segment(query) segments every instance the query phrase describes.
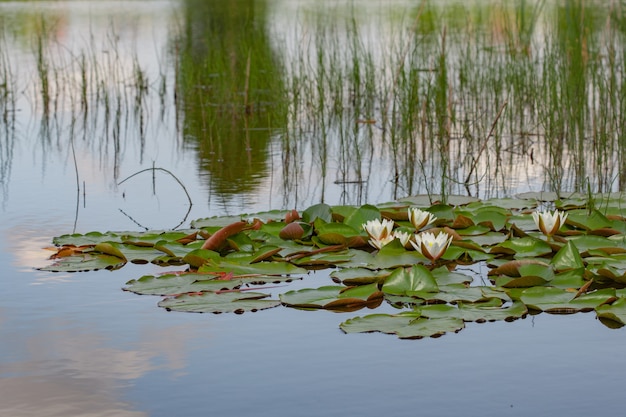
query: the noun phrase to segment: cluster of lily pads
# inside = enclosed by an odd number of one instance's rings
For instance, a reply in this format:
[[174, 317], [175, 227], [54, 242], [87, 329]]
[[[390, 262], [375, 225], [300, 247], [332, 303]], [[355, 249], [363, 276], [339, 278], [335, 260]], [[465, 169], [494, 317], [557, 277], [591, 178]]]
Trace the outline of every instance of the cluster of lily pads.
[[[42, 270], [55, 271], [115, 270], [130, 262], [177, 267], [159, 275], [147, 275], [128, 281], [123, 290], [163, 297], [157, 305], [171, 311], [224, 313], [254, 311], [280, 306], [309, 310], [325, 309], [342, 313], [378, 309], [374, 314], [352, 315], [339, 325], [344, 332], [384, 332], [403, 338], [433, 337], [462, 330], [467, 322], [510, 321], [541, 312], [563, 314], [594, 311], [600, 322], [615, 329], [626, 324], [626, 219], [623, 215], [626, 195], [616, 194], [560, 197], [553, 194], [528, 193], [515, 198], [483, 200], [450, 196], [445, 203], [431, 202], [433, 197], [419, 196], [379, 205], [347, 206], [314, 205], [301, 212], [293, 210], [194, 220], [189, 230], [116, 233], [93, 233], [56, 236], [53, 263]], [[296, 279], [302, 284], [313, 277], [312, 270], [328, 269], [331, 282], [309, 288], [283, 289]], [[268, 290], [278, 290], [274, 298]]]

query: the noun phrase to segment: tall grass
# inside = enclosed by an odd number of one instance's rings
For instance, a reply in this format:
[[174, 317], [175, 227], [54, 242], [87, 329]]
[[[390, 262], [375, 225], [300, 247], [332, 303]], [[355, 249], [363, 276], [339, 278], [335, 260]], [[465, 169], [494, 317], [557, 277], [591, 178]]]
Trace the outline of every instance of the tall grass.
[[[210, 179], [213, 192], [222, 195], [255, 194], [269, 176], [272, 192], [282, 197], [281, 206], [296, 205], [301, 201], [325, 201], [339, 193], [341, 202], [359, 203], [427, 192], [436, 200], [458, 193], [483, 197], [508, 195], [527, 189], [592, 192], [618, 191], [626, 189], [626, 89], [623, 77], [626, 60], [626, 22], [622, 2], [604, 6], [579, 0], [564, 2], [519, 0], [485, 3], [443, 5], [425, 0], [401, 11], [381, 6], [380, 13], [363, 12], [356, 3], [348, 7], [323, 3], [310, 10], [300, 10], [287, 28], [277, 27], [271, 19], [271, 7], [264, 1], [209, 2], [186, 0], [177, 29], [172, 30], [169, 58], [156, 70], [144, 67], [134, 50], [123, 50], [113, 24], [104, 40], [91, 37], [82, 49], [67, 54], [52, 36], [45, 22], [32, 43], [37, 95], [33, 100], [49, 136], [68, 125], [103, 154], [111, 153], [115, 177], [130, 137], [144, 150], [148, 127], [163, 115], [169, 103], [174, 104], [182, 148], [196, 151], [201, 169]], [[6, 128], [17, 87], [9, 56], [0, 54], [0, 107]], [[152, 111], [152, 103], [158, 103], [160, 111]]]

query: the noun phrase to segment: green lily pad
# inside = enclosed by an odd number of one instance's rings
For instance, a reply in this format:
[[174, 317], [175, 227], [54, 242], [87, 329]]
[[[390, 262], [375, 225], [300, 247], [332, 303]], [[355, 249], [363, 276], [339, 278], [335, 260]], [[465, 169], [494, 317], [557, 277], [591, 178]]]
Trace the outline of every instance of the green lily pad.
[[190, 274], [168, 274], [160, 276], [155, 276], [147, 275], [135, 280], [135, 279], [128, 281], [123, 289], [137, 294], [148, 295], [172, 295], [192, 292], [213, 291], [236, 288], [242, 285], [242, 281], [237, 279], [229, 280], [221, 280], [215, 279], [215, 276], [204, 274], [188, 273]]
[[430, 262], [422, 254], [416, 251], [409, 251], [402, 247], [402, 246], [397, 239], [383, 247], [380, 251], [371, 258], [370, 262], [367, 266], [374, 269], [389, 269], [421, 263]]
[[427, 292], [434, 293], [440, 291], [435, 279], [430, 271], [422, 265], [415, 265], [409, 268], [398, 268], [388, 277], [383, 285], [382, 290], [385, 294], [402, 295], [410, 295], [415, 292]]
[[377, 307], [382, 303], [383, 295], [379, 290], [377, 284], [370, 284], [353, 287], [331, 286], [326, 286], [315, 289], [306, 289], [295, 291], [290, 291], [280, 295], [280, 300], [285, 306], [303, 309], [324, 309], [346, 311], [354, 311], [364, 307], [373, 308]]
[[347, 286], [360, 285], [375, 283], [381, 283], [393, 272], [389, 270], [373, 270], [364, 268], [360, 268], [344, 268], [333, 271], [330, 275], [333, 281], [342, 283]]
[[119, 257], [103, 254], [82, 253], [84, 254], [61, 258], [56, 259], [53, 264], [38, 269], [42, 271], [59, 272], [80, 272], [100, 270], [102, 269], [113, 270], [123, 267], [127, 262]]
[[517, 258], [523, 258], [538, 257], [552, 253], [552, 249], [550, 245], [544, 241], [533, 237], [522, 237], [524, 238], [511, 239], [503, 242], [493, 247], [489, 252], [493, 254], [508, 254], [513, 255]]
[[213, 313], [217, 314], [222, 313], [233, 312], [237, 314], [241, 314], [247, 311], [254, 312], [271, 308], [281, 305], [280, 301], [276, 300], [265, 300], [270, 295], [257, 292], [244, 292], [237, 290], [222, 292], [207, 292], [183, 294], [173, 297], [166, 298], [159, 302], [157, 305], [171, 311], [202, 313]]
[[396, 315], [380, 314], [376, 314], [350, 319], [340, 324], [341, 330], [347, 333], [379, 332], [389, 334], [394, 334], [403, 339], [418, 339], [426, 337], [438, 337], [443, 335], [448, 332], [458, 332], [464, 328], [464, 324], [463, 320], [455, 318], [427, 319], [413, 313], [401, 313]]
[[576, 246], [573, 241], [568, 241], [554, 256], [552, 259], [551, 264], [556, 271], [567, 271], [567, 270], [584, 268], [584, 263]]
[[376, 207], [371, 205], [364, 205], [355, 210], [348, 216], [344, 219], [343, 224], [350, 227], [355, 230], [360, 232], [362, 229], [362, 225], [368, 221], [381, 218], [380, 210]]
[[321, 203], [310, 207], [303, 211], [302, 216], [303, 221], [307, 223], [312, 223], [319, 219], [323, 220], [324, 222], [328, 223], [332, 222], [332, 211], [331, 207], [326, 204]]
[[613, 327], [623, 327], [626, 323], [626, 298], [620, 297], [611, 304], [606, 304], [596, 307], [597, 318], [604, 320], [609, 320], [619, 324]]
[[565, 314], [570, 314], [582, 311], [589, 311], [615, 298], [615, 290], [611, 288], [599, 290], [576, 297], [576, 292], [568, 291], [562, 289], [551, 287], [534, 287], [524, 291], [521, 296], [521, 301], [526, 304], [529, 309], [533, 309], [550, 313]]

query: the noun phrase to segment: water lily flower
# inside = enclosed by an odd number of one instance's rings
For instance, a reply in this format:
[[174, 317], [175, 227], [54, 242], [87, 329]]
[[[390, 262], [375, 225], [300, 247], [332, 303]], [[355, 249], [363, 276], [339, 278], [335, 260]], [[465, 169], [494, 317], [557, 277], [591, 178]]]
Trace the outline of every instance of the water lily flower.
[[368, 242], [372, 246], [378, 249], [380, 249], [387, 244], [391, 242], [395, 239], [393, 232], [394, 221], [386, 219], [381, 220], [379, 219], [375, 219], [367, 222], [362, 225], [363, 229], [366, 231], [370, 238]]
[[372, 238], [368, 240], [368, 243], [372, 246], [380, 250], [384, 246], [391, 242], [396, 238], [393, 234], [380, 239], [378, 239]]
[[402, 246], [406, 248], [408, 246], [412, 236], [410, 233], [401, 231], [394, 231], [393, 234], [394, 238], [398, 239], [402, 245]]
[[436, 235], [430, 232], [425, 232], [415, 235], [415, 240], [410, 242], [414, 248], [423, 255], [432, 261], [439, 259], [445, 252], [451, 243], [453, 238], [452, 236], [445, 232], [441, 232]]
[[431, 213], [420, 209], [415, 207], [408, 208], [408, 214], [409, 220], [415, 228], [418, 231], [431, 224], [438, 218]]
[[382, 221], [379, 219], [375, 219], [367, 222], [362, 225], [362, 226], [367, 233], [371, 239], [382, 241], [384, 241], [391, 237], [391, 240], [393, 240], [393, 232], [392, 232], [394, 224], [393, 220], [383, 219]]
[[542, 233], [548, 237], [553, 236], [560, 228], [564, 224], [566, 219], [568, 215], [562, 211], [556, 210], [551, 214], [548, 210], [541, 212], [533, 212], [532, 215], [536, 225]]

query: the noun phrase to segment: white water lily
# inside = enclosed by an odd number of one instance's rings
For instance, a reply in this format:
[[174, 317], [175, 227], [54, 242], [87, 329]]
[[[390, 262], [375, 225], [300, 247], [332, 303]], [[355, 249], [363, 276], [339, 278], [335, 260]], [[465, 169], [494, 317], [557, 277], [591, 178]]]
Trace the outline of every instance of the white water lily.
[[379, 218], [365, 222], [362, 226], [372, 240], [385, 241], [390, 238], [393, 240], [393, 232], [392, 232], [394, 224], [393, 220], [383, 219], [382, 222]]
[[562, 211], [556, 210], [552, 213], [546, 210], [542, 212], [533, 212], [532, 215], [536, 225], [543, 234], [549, 237], [553, 236], [560, 228], [564, 224], [566, 219], [568, 215]]
[[451, 243], [453, 238], [448, 233], [442, 232], [436, 235], [430, 232], [424, 232], [419, 234], [415, 235], [415, 240], [410, 242], [414, 248], [423, 255], [432, 261], [439, 259], [445, 252]]
[[402, 245], [402, 246], [406, 248], [408, 246], [412, 236], [412, 234], [407, 232], [399, 231], [394, 231], [393, 234], [394, 238], [398, 239]]
[[415, 207], [408, 208], [408, 216], [409, 220], [415, 228], [418, 231], [431, 224], [438, 218], [431, 213], [420, 209]]
[[376, 238], [369, 239], [368, 243], [372, 246], [380, 250], [384, 246], [392, 242], [395, 238], [393, 234], [388, 236], [381, 239], [374, 239]]

